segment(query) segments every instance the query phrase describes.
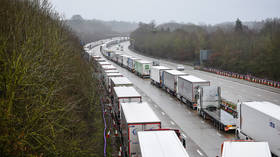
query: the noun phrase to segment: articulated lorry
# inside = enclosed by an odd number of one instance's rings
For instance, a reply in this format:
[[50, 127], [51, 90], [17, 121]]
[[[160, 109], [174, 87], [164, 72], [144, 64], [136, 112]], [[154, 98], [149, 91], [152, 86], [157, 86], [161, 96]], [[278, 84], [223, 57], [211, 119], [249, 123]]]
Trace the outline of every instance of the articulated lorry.
[[164, 70], [162, 74], [162, 85], [163, 89], [167, 91], [169, 93], [175, 96], [176, 96], [179, 87], [178, 86], [178, 80], [179, 76], [181, 76], [188, 75], [188, 74], [181, 72], [177, 70]]
[[144, 102], [141, 103], [137, 102], [132, 102], [128, 103], [121, 103], [121, 132], [123, 139], [123, 152], [129, 157], [137, 157], [140, 153], [139, 147], [138, 132], [141, 131], [147, 130], [160, 129], [161, 127], [161, 121], [154, 112], [148, 103]]
[[163, 86], [162, 85], [162, 74], [164, 70], [171, 70], [170, 68], [163, 66], [152, 66], [151, 68], [151, 72], [150, 76], [151, 80], [151, 83], [159, 87]]
[[152, 62], [151, 61], [139, 60], [135, 60], [134, 69], [135, 67], [135, 73], [141, 77], [144, 78], [149, 78], [150, 76], [150, 69], [152, 65]]
[[237, 120], [237, 127], [236, 136], [242, 139], [251, 139], [255, 141], [267, 141], [270, 147], [271, 152], [276, 156], [280, 157], [280, 106], [277, 105], [269, 102], [261, 101], [254, 101], [252, 102], [242, 102], [237, 104], [238, 119]]
[[181, 100], [183, 102], [189, 105], [191, 108], [196, 109], [197, 105], [197, 93], [198, 87], [206, 86], [210, 86], [210, 81], [203, 80], [199, 78], [192, 75], [187, 75], [189, 76], [179, 76], [178, 79], [178, 87], [177, 98]]
[[198, 86], [197, 99], [197, 109], [199, 114], [205, 119], [209, 119], [214, 122], [214, 126], [218, 127], [220, 131], [221, 130], [227, 131], [236, 129], [236, 118], [237, 113], [230, 113], [222, 107], [221, 91], [220, 87], [214, 86], [200, 86], [199, 88]]

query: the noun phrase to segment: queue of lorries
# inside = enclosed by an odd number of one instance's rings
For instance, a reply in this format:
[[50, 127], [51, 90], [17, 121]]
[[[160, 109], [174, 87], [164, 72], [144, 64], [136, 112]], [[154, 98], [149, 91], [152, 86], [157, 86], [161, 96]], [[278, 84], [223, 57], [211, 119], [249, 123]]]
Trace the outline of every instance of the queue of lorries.
[[[210, 86], [210, 81], [204, 80], [192, 75], [167, 67], [158, 65], [154, 66], [152, 61], [148, 61], [135, 57], [126, 55], [119, 51], [115, 51], [108, 48], [113, 45], [120, 45], [120, 42], [130, 39], [127, 37], [122, 40], [116, 39], [106, 42], [100, 46], [100, 50], [105, 58], [114, 62], [143, 78], [150, 78], [152, 84], [162, 89], [197, 111], [205, 119], [210, 119], [218, 129], [226, 131], [235, 130], [236, 137], [242, 140], [237, 141], [225, 141], [221, 148], [221, 156], [225, 157], [229, 157], [233, 156], [237, 157], [260, 156], [271, 157], [271, 151], [273, 156], [280, 156], [280, 106], [267, 102], [258, 101], [246, 102], [238, 102], [236, 110], [222, 103], [221, 92], [221, 87]], [[100, 67], [107, 89], [111, 96], [113, 112], [123, 138], [124, 154], [128, 156], [140, 156], [144, 157], [153, 156], [172, 156], [167, 154], [171, 153], [175, 156], [189, 156], [182, 144], [178, 144], [178, 141], [185, 143], [185, 139], [181, 136], [179, 131], [166, 128], [161, 128], [161, 122], [146, 102], [142, 102], [142, 97], [134, 88], [132, 83], [125, 77], [118, 73], [115, 67], [108, 62], [101, 56], [92, 56]], [[174, 152], [179, 152], [175, 155]]]

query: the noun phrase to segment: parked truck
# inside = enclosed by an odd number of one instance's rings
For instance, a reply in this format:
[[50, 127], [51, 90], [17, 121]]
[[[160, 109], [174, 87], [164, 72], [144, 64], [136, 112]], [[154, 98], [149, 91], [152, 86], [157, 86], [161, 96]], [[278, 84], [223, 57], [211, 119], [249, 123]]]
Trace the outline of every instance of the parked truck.
[[109, 91], [109, 89], [111, 85], [111, 78], [118, 77], [122, 77], [124, 76], [120, 73], [105, 73], [104, 78], [104, 82], [107, 90]]
[[131, 103], [121, 103], [121, 131], [123, 138], [123, 152], [129, 157], [135, 157], [139, 155], [140, 154], [138, 137], [137, 136], [138, 132], [141, 131], [155, 129], [160, 129], [161, 127], [161, 122], [160, 120], [151, 108], [148, 103], [144, 102], [141, 103], [137, 102], [133, 102]]
[[205, 86], [210, 86], [210, 81], [203, 80], [197, 77], [190, 75], [186, 76], [179, 76], [178, 81], [178, 87], [177, 98], [181, 100], [183, 102], [189, 105], [192, 109], [196, 109], [197, 105], [197, 93], [198, 87]]
[[101, 62], [105, 62], [107, 61], [103, 58], [98, 58], [94, 60], [99, 63]]
[[198, 89], [197, 110], [200, 115], [205, 119], [209, 119], [214, 122], [214, 126], [218, 127], [220, 131], [221, 130], [227, 131], [236, 129], [236, 120], [235, 115], [236, 117], [237, 113], [230, 113], [223, 108], [222, 106], [221, 91], [220, 87], [214, 86], [199, 86]]
[[119, 56], [123, 54], [116, 52], [115, 52], [113, 57], [112, 60], [116, 63], [118, 63]]
[[134, 87], [115, 87], [114, 86], [112, 96], [111, 98], [113, 103], [112, 109], [113, 107], [113, 113], [117, 122], [119, 122], [120, 116], [120, 103], [131, 102], [142, 102], [142, 98], [140, 94], [136, 91]]
[[267, 141], [270, 147], [271, 152], [276, 156], [280, 157], [280, 106], [277, 105], [269, 102], [261, 101], [254, 101], [250, 102], [241, 102], [237, 104], [238, 117], [237, 122], [237, 128], [236, 135], [238, 138], [245, 139], [251, 139], [257, 141]]
[[141, 77], [144, 78], [149, 78], [150, 76], [150, 69], [152, 65], [152, 62], [151, 61], [141, 60], [135, 60], [134, 69], [135, 67], [135, 73]]
[[128, 69], [133, 72], [135, 72], [135, 63], [137, 60], [141, 60], [141, 59], [134, 57], [129, 57], [128, 60]]
[[123, 58], [122, 65], [124, 68], [128, 68], [128, 58], [129, 58], [131, 57], [127, 55], [123, 55]]
[[181, 72], [177, 70], [164, 70], [162, 74], [162, 85], [163, 89], [164, 89], [171, 94], [175, 96], [177, 95], [178, 87], [178, 80], [179, 76], [181, 76], [188, 75], [188, 74]]
[[115, 87], [118, 87], [123, 86], [128, 87], [133, 86], [133, 84], [128, 78], [124, 77], [112, 77], [114, 78], [110, 78], [111, 82], [109, 87], [109, 91], [111, 94], [111, 89]]
[[101, 67], [103, 75], [104, 75], [105, 71], [110, 70], [116, 70], [116, 67], [112, 65], [102, 65]]
[[189, 157], [189, 156], [182, 144], [175, 131], [169, 130], [164, 130], [160, 131], [139, 131], [138, 133], [138, 137], [140, 149], [140, 153], [138, 157]]
[[269, 146], [267, 142], [262, 142], [244, 141], [227, 141], [223, 143], [221, 147], [221, 157], [271, 157], [271, 154]]
[[170, 70], [170, 68], [163, 66], [152, 66], [151, 68], [151, 72], [150, 76], [151, 80], [151, 83], [159, 87], [163, 86], [162, 85], [162, 74], [164, 70]]

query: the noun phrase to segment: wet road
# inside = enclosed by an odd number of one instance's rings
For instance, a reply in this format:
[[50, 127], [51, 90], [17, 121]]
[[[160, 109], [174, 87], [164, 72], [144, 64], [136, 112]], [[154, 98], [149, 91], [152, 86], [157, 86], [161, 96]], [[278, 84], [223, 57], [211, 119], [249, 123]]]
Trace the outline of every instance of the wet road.
[[[205, 121], [200, 117], [195, 112], [190, 109], [184, 104], [180, 103], [179, 101], [162, 90], [150, 84], [150, 79], [144, 79], [140, 78], [126, 69], [120, 67], [116, 64], [112, 63], [123, 75], [133, 82], [136, 89], [143, 96], [143, 100], [148, 102], [159, 117], [163, 122], [163, 128], [176, 128], [182, 130], [184, 134], [187, 138], [187, 151], [191, 157], [212, 156], [220, 156], [220, 147], [224, 140], [234, 139], [234, 135], [218, 131], [211, 123], [212, 122]], [[100, 54], [98, 47], [93, 51]]]
[[[250, 82], [243, 80], [236, 79], [218, 75], [202, 71], [192, 69], [194, 68], [185, 64], [185, 72], [192, 75], [196, 76], [205, 80], [209, 80], [212, 86], [213, 85], [220, 86], [221, 88], [222, 97], [226, 99], [235, 103], [239, 101], [267, 101], [280, 105], [280, 89], [267, 86]], [[158, 59], [152, 59], [154, 58], [144, 56], [133, 52], [128, 49], [129, 43], [130, 42], [126, 42], [121, 44], [124, 45], [124, 51], [119, 51], [125, 54], [152, 61], [157, 60], [161, 63], [160, 64], [171, 68], [176, 69], [177, 63], [175, 63], [168, 61]], [[111, 48], [115, 50], [116, 46]]]

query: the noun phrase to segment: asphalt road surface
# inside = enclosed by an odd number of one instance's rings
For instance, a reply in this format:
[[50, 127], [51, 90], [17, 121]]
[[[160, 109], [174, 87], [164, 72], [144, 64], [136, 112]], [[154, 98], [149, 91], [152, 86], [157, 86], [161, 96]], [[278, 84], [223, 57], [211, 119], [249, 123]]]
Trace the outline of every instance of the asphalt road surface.
[[[149, 103], [153, 109], [162, 121], [163, 128], [176, 128], [182, 131], [187, 140], [187, 151], [191, 157], [196, 157], [207, 156], [211, 157], [220, 156], [220, 149], [223, 142], [227, 140], [235, 139], [234, 133], [227, 133], [217, 130], [210, 121], [204, 120], [194, 111], [171, 96], [164, 91], [150, 84], [150, 79], [142, 79], [129, 71], [117, 65], [112, 62], [113, 65], [126, 77], [131, 81], [138, 92], [143, 96], [143, 100]], [[223, 98], [233, 102], [244, 101], [251, 101], [255, 100], [262, 101], [268, 101], [279, 104], [280, 100], [280, 90], [244, 81], [217, 75], [201, 71], [195, 70], [190, 66], [185, 65], [185, 72], [203, 79], [211, 81], [211, 85], [221, 86]], [[171, 68], [176, 69], [177, 63], [175, 63], [168, 61], [150, 58], [133, 52], [128, 49], [129, 42], [126, 42], [121, 44], [124, 45], [124, 51], [120, 51], [121, 53], [147, 60], [158, 60], [163, 65]], [[102, 55], [99, 51], [99, 46], [93, 49], [94, 54]], [[110, 49], [116, 50], [115, 45]]]

